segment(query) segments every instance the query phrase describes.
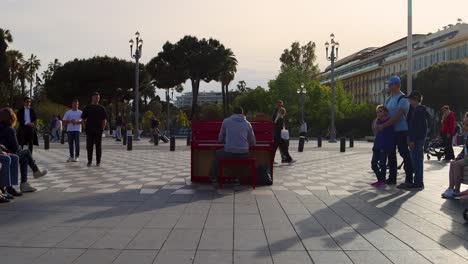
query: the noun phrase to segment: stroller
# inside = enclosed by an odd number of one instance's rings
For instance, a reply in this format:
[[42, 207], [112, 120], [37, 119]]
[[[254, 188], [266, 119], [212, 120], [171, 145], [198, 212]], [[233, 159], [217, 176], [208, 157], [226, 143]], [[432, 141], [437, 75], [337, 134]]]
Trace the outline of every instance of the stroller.
[[430, 161], [431, 157], [431, 156], [435, 156], [440, 161], [445, 154], [445, 145], [443, 140], [441, 137], [437, 137], [431, 140], [427, 140], [424, 147], [424, 153], [426, 153], [428, 161], [429, 159]]

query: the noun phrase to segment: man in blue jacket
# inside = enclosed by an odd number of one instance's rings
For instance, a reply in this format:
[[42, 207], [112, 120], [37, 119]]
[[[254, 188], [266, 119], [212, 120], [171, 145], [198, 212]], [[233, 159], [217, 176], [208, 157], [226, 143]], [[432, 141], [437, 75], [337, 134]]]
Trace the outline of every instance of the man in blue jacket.
[[408, 115], [408, 144], [410, 149], [410, 153], [414, 175], [413, 182], [405, 182], [405, 184], [397, 187], [404, 189], [424, 189], [423, 176], [423, 161], [424, 157], [423, 150], [427, 132], [427, 112], [425, 106], [421, 105], [423, 97], [419, 91], [413, 91], [408, 97], [411, 108]]

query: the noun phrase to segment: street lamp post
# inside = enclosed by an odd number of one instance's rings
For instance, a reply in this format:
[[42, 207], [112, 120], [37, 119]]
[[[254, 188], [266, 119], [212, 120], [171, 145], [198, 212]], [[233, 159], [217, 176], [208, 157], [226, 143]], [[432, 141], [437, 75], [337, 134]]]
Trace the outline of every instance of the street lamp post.
[[304, 97], [306, 93], [306, 90], [304, 88], [304, 84], [301, 84], [300, 89], [297, 90], [297, 92], [300, 96], [301, 110], [301, 121], [304, 122]]
[[[132, 38], [129, 42], [130, 46], [131, 58], [135, 59], [136, 63], [135, 70], [135, 87], [134, 92], [135, 118], [135, 128], [134, 126], [135, 131], [134, 140], [140, 140], [139, 129], [139, 59], [141, 58], [143, 41], [140, 37], [140, 33], [136, 31], [135, 36], [135, 42]], [[133, 47], [135, 44], [135, 53], [133, 53]]]
[[[331, 39], [330, 43], [328, 42], [325, 43], [326, 53], [326, 59], [330, 61], [331, 63], [331, 71], [330, 75], [331, 81], [331, 120], [330, 137], [329, 142], [333, 143], [337, 143], [336, 139], [335, 116], [335, 91], [334, 68], [334, 64], [338, 57], [338, 53], [339, 43], [334, 40], [335, 37], [334, 34], [329, 35]], [[329, 49], [331, 46], [330, 57], [328, 54]]]

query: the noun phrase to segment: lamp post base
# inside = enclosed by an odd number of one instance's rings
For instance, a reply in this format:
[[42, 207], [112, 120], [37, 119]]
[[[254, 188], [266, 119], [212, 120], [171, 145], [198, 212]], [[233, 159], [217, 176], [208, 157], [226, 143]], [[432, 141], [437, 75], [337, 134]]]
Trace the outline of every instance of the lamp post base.
[[337, 143], [337, 142], [336, 138], [331, 138], [327, 141], [330, 143]]

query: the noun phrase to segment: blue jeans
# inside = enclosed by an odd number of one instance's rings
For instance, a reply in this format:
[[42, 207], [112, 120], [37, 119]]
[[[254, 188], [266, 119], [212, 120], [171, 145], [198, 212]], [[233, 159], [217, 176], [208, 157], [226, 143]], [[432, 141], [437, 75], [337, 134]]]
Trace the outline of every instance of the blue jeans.
[[17, 155], [11, 154], [8, 155], [0, 154], [0, 161], [2, 165], [0, 172], [0, 187], [8, 187], [14, 185], [18, 185], [18, 176], [19, 158]]
[[[403, 159], [404, 165], [404, 169], [406, 177], [405, 182], [411, 183], [413, 178], [413, 172], [409, 150], [407, 142], [407, 131], [396, 131], [395, 134], [395, 143], [397, 148], [398, 146], [398, 151], [400, 155]], [[389, 176], [388, 180], [391, 181], [396, 182], [397, 170], [397, 165], [396, 148], [390, 152], [388, 157], [389, 171]]]
[[416, 185], [419, 186], [423, 185], [423, 164], [424, 156], [423, 151], [425, 140], [419, 140], [414, 142], [415, 144], [415, 148], [411, 150], [410, 149], [410, 154], [412, 163], [412, 167], [414, 172], [414, 178], [412, 182]]
[[374, 172], [376, 176], [378, 181], [385, 181], [386, 176], [387, 164], [388, 152], [382, 149], [373, 149], [373, 154], [371, 163], [371, 167]]
[[69, 149], [70, 157], [73, 158], [78, 158], [80, 155], [80, 132], [78, 131], [67, 131]]

